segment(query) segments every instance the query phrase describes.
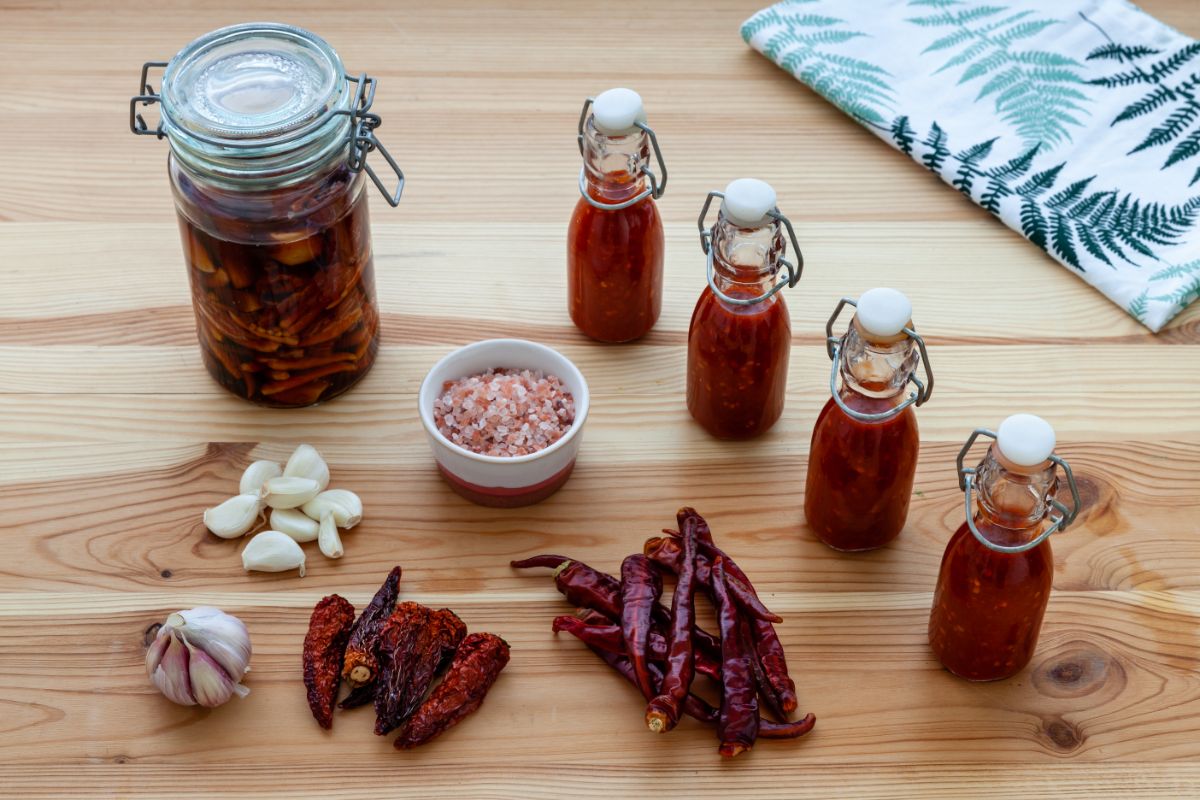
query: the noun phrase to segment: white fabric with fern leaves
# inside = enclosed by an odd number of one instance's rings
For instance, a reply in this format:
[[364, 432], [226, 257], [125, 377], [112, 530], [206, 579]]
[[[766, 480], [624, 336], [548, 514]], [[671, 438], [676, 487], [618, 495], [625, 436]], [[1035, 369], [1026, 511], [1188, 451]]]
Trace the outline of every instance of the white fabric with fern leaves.
[[788, 0], [761, 11], [743, 24], [742, 37], [758, 51], [1049, 253], [1155, 332], [1200, 295], [1200, 45], [1122, 0], [997, 0]]

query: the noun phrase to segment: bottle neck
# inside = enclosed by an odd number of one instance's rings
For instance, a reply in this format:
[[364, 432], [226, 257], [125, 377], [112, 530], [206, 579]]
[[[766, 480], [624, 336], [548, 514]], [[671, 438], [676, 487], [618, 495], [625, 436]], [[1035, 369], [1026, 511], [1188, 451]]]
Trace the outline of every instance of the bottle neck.
[[1035, 534], [1051, 508], [1050, 500], [1054, 498], [1057, 486], [1055, 464], [1050, 460], [1031, 467], [1023, 467], [1008, 462], [993, 444], [977, 468], [974, 480], [977, 500], [976, 520], [1013, 531], [1029, 531]]
[[[782, 227], [778, 221], [772, 220], [769, 224], [754, 228], [744, 228], [731, 223], [721, 212], [713, 228], [710, 245], [713, 253], [714, 283], [722, 292], [732, 297], [752, 297], [764, 294], [774, 286], [786, 248]], [[767, 302], [774, 302], [779, 295], [775, 295]]]
[[589, 193], [593, 198], [609, 204], [627, 201], [645, 190], [647, 182], [643, 168], [649, 164], [651, 150], [648, 135], [640, 130], [624, 136], [609, 136], [596, 129], [593, 120], [590, 116], [584, 128], [583, 143], [583, 159], [585, 176]]
[[917, 366], [919, 355], [915, 340], [902, 333], [897, 336], [885, 338], [870, 337], [862, 328], [855, 317], [840, 343], [840, 370], [843, 381], [841, 390], [845, 393], [856, 393], [869, 398], [901, 398], [908, 382]]

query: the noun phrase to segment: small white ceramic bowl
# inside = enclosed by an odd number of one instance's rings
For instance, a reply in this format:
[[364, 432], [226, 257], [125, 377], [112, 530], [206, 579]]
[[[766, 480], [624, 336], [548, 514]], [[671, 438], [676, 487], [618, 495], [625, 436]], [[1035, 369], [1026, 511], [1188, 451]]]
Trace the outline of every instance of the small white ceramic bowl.
[[[574, 466], [589, 408], [589, 390], [583, 375], [571, 361], [553, 349], [534, 342], [516, 339], [494, 339], [472, 343], [449, 353], [434, 365], [423, 380], [418, 395], [419, 415], [440, 472], [454, 491], [473, 502], [494, 507], [516, 507], [536, 503], [549, 496], [566, 482]], [[569, 430], [549, 447], [532, 454], [505, 458], [478, 454], [457, 446], [439, 432], [434, 423], [433, 404], [446, 382], [483, 372], [491, 368], [532, 369], [558, 377], [575, 400], [575, 419]]]

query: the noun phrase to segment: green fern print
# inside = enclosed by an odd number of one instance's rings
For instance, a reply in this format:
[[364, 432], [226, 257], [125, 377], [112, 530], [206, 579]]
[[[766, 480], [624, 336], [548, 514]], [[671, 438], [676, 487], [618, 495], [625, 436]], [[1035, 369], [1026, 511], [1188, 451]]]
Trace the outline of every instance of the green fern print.
[[[1137, 45], [1124, 45], [1113, 42], [1106, 33], [1109, 43], [1093, 50], [1086, 58], [1090, 61], [1114, 61], [1126, 68], [1111, 75], [1095, 79], [1089, 83], [1110, 88], [1121, 88], [1134, 85], [1150, 87], [1143, 96], [1129, 105], [1113, 120], [1112, 125], [1156, 114], [1161, 120], [1130, 153], [1173, 145], [1161, 169], [1166, 169], [1200, 155], [1200, 65], [1200, 42], [1191, 42], [1167, 56], [1159, 49]], [[1189, 182], [1189, 186], [1200, 181], [1200, 165]]]
[[1018, 44], [1057, 24], [1059, 20], [1038, 18], [1031, 9], [1012, 13], [1007, 6], [969, 4], [959, 0], [910, 0], [909, 6], [935, 9], [937, 13], [911, 18], [907, 21], [922, 27], [945, 29], [945, 33], [922, 52], [956, 51], [934, 74], [961, 67], [959, 85], [987, 78], [980, 88], [976, 101], [991, 97], [998, 116], [1013, 127], [1028, 147], [1039, 145], [1047, 149], [1071, 139], [1071, 128], [1083, 125], [1079, 117], [1090, 113], [1079, 103], [1090, 100], [1081, 88], [1087, 84], [1075, 68], [1081, 65], [1072, 58], [1045, 50], [1023, 49]]
[[1150, 296], [1149, 299], [1160, 302], [1169, 302], [1181, 308], [1200, 297], [1200, 260], [1195, 260], [1185, 264], [1170, 266], [1160, 270], [1150, 276], [1151, 283], [1184, 277], [1189, 277], [1183, 285], [1168, 293]]
[[[1118, 259], [1137, 266], [1137, 256], [1159, 261], [1154, 247], [1178, 245], [1200, 215], [1200, 196], [1174, 206], [1144, 200], [1113, 190], [1090, 191], [1095, 175], [1057, 189], [1058, 178], [1066, 162], [1042, 170], [1032, 171], [1043, 144], [1038, 143], [1005, 162], [988, 166], [989, 157], [998, 137], [985, 140], [956, 152], [951, 149], [946, 132], [934, 121], [921, 144], [925, 151], [921, 156], [922, 163], [932, 171], [949, 176], [952, 186], [998, 216], [1003, 203], [1010, 198], [1020, 201], [1021, 231], [1029, 240], [1081, 272], [1085, 271], [1080, 259], [1081, 251], [1112, 267]], [[891, 122], [891, 136], [897, 147], [913, 156], [917, 136], [905, 115]], [[1151, 279], [1179, 277], [1165, 269]]]
[[764, 11], [742, 26], [741, 35], [747, 43], [759, 31], [774, 26], [783, 28], [767, 41], [762, 52], [846, 113], [864, 122], [883, 123], [894, 102], [893, 90], [887, 80], [891, 76], [886, 70], [863, 59], [831, 51], [839, 45], [867, 34], [842, 28], [845, 21], [839, 18], [815, 13], [807, 13], [803, 7], [818, 0], [793, 0]]

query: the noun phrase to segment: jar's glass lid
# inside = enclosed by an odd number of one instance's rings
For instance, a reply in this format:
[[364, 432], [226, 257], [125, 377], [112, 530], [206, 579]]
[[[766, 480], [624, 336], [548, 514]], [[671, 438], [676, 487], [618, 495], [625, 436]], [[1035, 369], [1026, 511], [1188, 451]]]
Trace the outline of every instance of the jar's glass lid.
[[346, 92], [344, 70], [339, 56], [324, 40], [307, 30], [276, 23], [249, 23], [218, 29], [192, 42], [172, 59], [164, 73], [162, 91], [164, 121], [170, 126], [209, 142], [271, 140], [320, 124], [331, 111], [344, 104]]

